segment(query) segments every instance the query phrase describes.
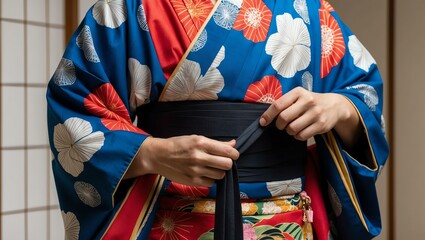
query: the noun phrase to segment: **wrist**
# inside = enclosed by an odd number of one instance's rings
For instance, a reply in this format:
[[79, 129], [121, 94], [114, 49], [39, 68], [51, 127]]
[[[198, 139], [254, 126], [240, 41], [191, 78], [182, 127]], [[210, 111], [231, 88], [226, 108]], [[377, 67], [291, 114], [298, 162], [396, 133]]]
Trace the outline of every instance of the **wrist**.
[[153, 174], [156, 173], [155, 170], [155, 158], [154, 160], [155, 155], [154, 153], [160, 150], [155, 150], [158, 145], [157, 142], [158, 139], [151, 137], [147, 137], [140, 148], [140, 150], [137, 155], [137, 160], [139, 163], [139, 170], [141, 175], [149, 174]]
[[135, 156], [125, 175], [125, 178], [131, 178], [141, 176], [148, 174], [157, 174], [155, 163], [156, 163], [156, 156], [158, 155], [154, 153], [162, 150], [156, 149], [158, 145], [157, 142], [159, 139], [151, 137], [147, 137], [140, 147], [139, 150]]
[[338, 120], [334, 127], [335, 130], [342, 139], [345, 145], [350, 148], [350, 147], [354, 146], [358, 139], [361, 134], [361, 129], [360, 118], [356, 109], [352, 102], [348, 98], [341, 94], [334, 94], [338, 97], [337, 101], [338, 113]]

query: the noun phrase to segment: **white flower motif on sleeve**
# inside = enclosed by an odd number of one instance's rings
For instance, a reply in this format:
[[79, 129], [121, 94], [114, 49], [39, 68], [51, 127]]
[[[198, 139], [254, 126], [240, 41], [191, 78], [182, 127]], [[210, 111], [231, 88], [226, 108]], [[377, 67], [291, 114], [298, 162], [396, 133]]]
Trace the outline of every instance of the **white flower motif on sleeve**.
[[295, 0], [294, 3], [294, 8], [296, 11], [303, 19], [307, 24], [310, 24], [309, 14], [307, 5], [306, 0]]
[[312, 91], [313, 87], [313, 77], [311, 73], [307, 71], [302, 75], [302, 86], [307, 90]]
[[145, 13], [143, 5], [141, 4], [138, 9], [137, 14], [138, 22], [140, 27], [145, 31], [149, 31], [148, 25], [146, 17], [146, 13]]
[[74, 65], [72, 61], [68, 59], [64, 58], [62, 58], [54, 74], [53, 78], [55, 83], [59, 86], [68, 86], [74, 84], [76, 80], [76, 70]]
[[375, 89], [371, 86], [366, 84], [360, 84], [356, 85], [347, 87], [348, 90], [352, 89], [356, 90], [364, 95], [364, 101], [369, 108], [373, 111], [376, 111], [376, 105], [380, 104], [379, 103], [379, 99], [378, 94]]
[[127, 9], [125, 4], [125, 0], [98, 0], [94, 6], [92, 12], [94, 18], [99, 25], [104, 26], [111, 28], [116, 28], [118, 27], [127, 20]]
[[306, 69], [309, 65], [311, 61], [311, 52], [310, 48], [311, 42], [309, 32], [304, 22], [301, 18], [293, 18], [290, 14], [286, 13], [276, 17], [277, 27], [278, 32], [271, 35], [268, 40], [266, 46], [266, 53], [272, 56], [271, 63], [272, 67], [278, 72], [278, 74], [286, 78], [291, 78], [299, 71]]
[[131, 57], [128, 61], [129, 70], [130, 74], [131, 82], [130, 106], [133, 111], [138, 107], [149, 102], [152, 80], [151, 71], [147, 65], [143, 65], [137, 60]]
[[270, 192], [272, 196], [277, 196], [292, 195], [301, 192], [302, 188], [302, 182], [301, 178], [295, 178], [297, 179], [292, 179], [283, 181], [279, 181], [267, 182], [267, 188], [269, 192]]
[[370, 53], [369, 52], [358, 39], [355, 35], [353, 35], [349, 37], [348, 47], [350, 52], [350, 53], [353, 58], [355, 66], [367, 72], [368, 72], [371, 65], [376, 63], [374, 59]]
[[58, 161], [65, 171], [75, 177], [79, 176], [84, 169], [84, 163], [90, 160], [95, 153], [103, 146], [105, 138], [103, 133], [99, 131], [97, 132], [93, 132], [90, 122], [74, 117], [67, 120], [62, 124], [57, 124], [54, 128], [54, 145], [58, 153]]
[[89, 25], [85, 25], [77, 37], [76, 42], [77, 46], [82, 50], [84, 54], [86, 59], [91, 62], [96, 63], [100, 62], [100, 60], [94, 46], [92, 35], [90, 29]]
[[175, 76], [171, 81], [164, 94], [163, 101], [203, 100], [214, 100], [219, 99], [217, 95], [224, 87], [224, 79], [220, 72], [217, 68], [225, 58], [225, 48], [222, 47], [208, 70], [204, 76], [201, 75], [201, 68], [199, 63], [189, 60], [185, 60]]
[[63, 211], [61, 213], [64, 224], [65, 232], [65, 239], [68, 240], [79, 240], [80, 224], [77, 218], [74, 213], [70, 212], [66, 213]]
[[223, 3], [222, 1], [214, 14], [213, 13], [213, 18], [216, 24], [221, 27], [228, 30], [232, 29], [234, 23], [236, 19], [240, 9], [235, 5], [232, 3], [228, 1], [223, 1]]
[[95, 187], [90, 184], [83, 182], [74, 182], [74, 188], [80, 200], [85, 204], [93, 208], [99, 206], [101, 203], [101, 197]]

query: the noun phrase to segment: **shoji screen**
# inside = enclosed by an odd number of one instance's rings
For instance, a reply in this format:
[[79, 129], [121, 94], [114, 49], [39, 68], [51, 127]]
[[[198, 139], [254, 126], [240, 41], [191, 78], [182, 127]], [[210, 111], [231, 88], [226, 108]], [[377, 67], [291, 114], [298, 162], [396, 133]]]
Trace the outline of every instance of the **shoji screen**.
[[63, 239], [63, 226], [51, 173], [51, 160], [47, 134], [46, 117], [46, 103], [45, 98], [46, 84], [60, 60], [64, 47], [64, 0], [1, 0], [0, 22], [1, 42], [0, 48], [1, 56], [0, 105], [1, 113], [0, 122], [1, 130], [0, 139], [1, 161], [1, 239]]

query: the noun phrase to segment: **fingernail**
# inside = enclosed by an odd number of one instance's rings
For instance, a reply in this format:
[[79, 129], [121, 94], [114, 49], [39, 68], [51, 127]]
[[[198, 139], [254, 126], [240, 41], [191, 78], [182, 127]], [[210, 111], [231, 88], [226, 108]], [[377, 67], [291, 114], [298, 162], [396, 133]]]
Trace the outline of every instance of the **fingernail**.
[[261, 126], [265, 126], [266, 124], [266, 120], [263, 118], [261, 118], [259, 122]]

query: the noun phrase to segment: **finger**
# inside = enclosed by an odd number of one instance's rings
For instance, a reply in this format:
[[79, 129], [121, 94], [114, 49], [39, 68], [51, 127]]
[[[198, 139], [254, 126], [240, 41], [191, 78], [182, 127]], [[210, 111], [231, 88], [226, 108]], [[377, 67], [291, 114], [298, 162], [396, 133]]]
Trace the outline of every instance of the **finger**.
[[234, 139], [231, 140], [226, 142], [223, 142], [233, 147], [235, 147], [236, 143], [236, 140]]
[[215, 181], [214, 179], [204, 177], [202, 178], [202, 182], [201, 186], [210, 187], [214, 185]]
[[198, 168], [200, 167], [206, 167], [213, 168], [226, 171], [232, 168], [233, 164], [233, 160], [230, 158], [216, 155], [203, 151], [198, 151], [197, 154], [193, 155], [191, 159], [193, 160], [189, 163], [192, 167], [194, 167], [195, 172], [200, 169]]
[[222, 170], [226, 171], [231, 169], [233, 165], [233, 161], [231, 158], [221, 157], [222, 156], [207, 155], [209, 156], [205, 158], [205, 166], [212, 168], [219, 169], [217, 170]]
[[298, 98], [298, 94], [292, 90], [278, 99], [272, 103], [268, 109], [263, 113], [260, 119], [260, 125], [262, 126], [266, 126], [272, 122], [278, 115], [281, 112], [285, 109], [292, 105]]
[[286, 129], [287, 125], [294, 121], [295, 121], [305, 113], [306, 113], [306, 107], [302, 102], [298, 101], [293, 104], [281, 112], [278, 116], [276, 122], [276, 127], [281, 130]]
[[288, 134], [293, 136], [296, 135], [303, 130], [314, 123], [316, 118], [316, 116], [312, 113], [307, 111], [299, 117], [291, 122], [286, 126], [286, 130]]
[[203, 171], [204, 171], [202, 175], [204, 177], [216, 180], [223, 179], [225, 175], [226, 171], [222, 170], [219, 170], [215, 168], [210, 168], [208, 167], [203, 169]]
[[236, 142], [233, 140], [229, 142], [223, 142], [211, 139], [207, 140], [209, 141], [205, 141], [204, 150], [208, 153], [212, 155], [224, 157], [229, 158], [235, 160], [239, 158], [239, 153], [234, 147], [234, 146]]
[[301, 141], [305, 141], [312, 137], [313, 137], [316, 135], [324, 133], [320, 131], [320, 125], [316, 123], [313, 123], [299, 132], [295, 135], [294, 134], [294, 138]]

